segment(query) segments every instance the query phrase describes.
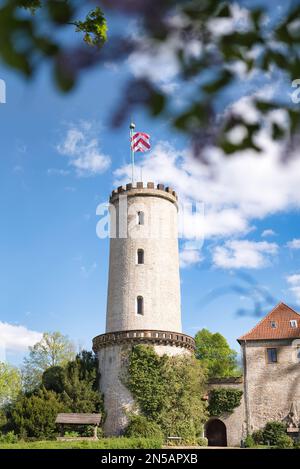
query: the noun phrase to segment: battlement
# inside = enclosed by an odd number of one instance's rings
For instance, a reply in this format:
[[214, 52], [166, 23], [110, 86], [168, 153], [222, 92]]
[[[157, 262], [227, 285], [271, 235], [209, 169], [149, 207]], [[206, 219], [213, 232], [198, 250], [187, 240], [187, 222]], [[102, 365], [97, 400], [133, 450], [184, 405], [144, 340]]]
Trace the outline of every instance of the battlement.
[[136, 182], [135, 184], [131, 183], [126, 184], [126, 186], [120, 186], [112, 191], [110, 199], [111, 203], [115, 202], [119, 197], [119, 195], [125, 195], [129, 197], [138, 196], [151, 196], [162, 197], [167, 199], [176, 204], [178, 197], [176, 193], [172, 188], [163, 184], [156, 184], [152, 182], [143, 183], [145, 182]]

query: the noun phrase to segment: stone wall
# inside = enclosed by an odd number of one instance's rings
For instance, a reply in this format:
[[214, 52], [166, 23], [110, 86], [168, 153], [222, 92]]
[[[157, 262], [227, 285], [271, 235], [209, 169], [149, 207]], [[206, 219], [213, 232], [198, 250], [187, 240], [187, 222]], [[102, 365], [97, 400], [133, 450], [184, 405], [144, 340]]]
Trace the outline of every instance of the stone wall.
[[[116, 226], [112, 226], [112, 231], [116, 236], [111, 238], [110, 243], [109, 278], [108, 291], [106, 332], [136, 329], [157, 329], [181, 332], [180, 288], [179, 269], [177, 211], [177, 202], [175, 196], [164, 191], [155, 189], [133, 189], [111, 198], [115, 210]], [[128, 217], [124, 222], [125, 232], [120, 231], [120, 212], [123, 204]], [[144, 315], [137, 314], [136, 303], [138, 296], [142, 296], [144, 303]], [[137, 264], [137, 249], [144, 249], [144, 264]], [[137, 225], [137, 214], [141, 210], [144, 214], [144, 225]]]
[[[209, 421], [216, 418], [220, 420], [224, 423], [226, 427], [227, 439], [227, 446], [232, 447], [240, 447], [242, 441], [246, 436], [245, 406], [244, 405], [244, 394], [241, 400], [241, 405], [234, 409], [233, 413], [225, 413], [220, 416], [216, 417], [211, 417]], [[208, 387], [208, 390], [219, 388], [227, 388], [244, 390], [243, 382], [243, 378], [231, 378], [225, 379], [211, 380]]]
[[[282, 420], [286, 418], [293, 402], [300, 412], [300, 364], [297, 357], [297, 343], [293, 347], [293, 342], [289, 340], [269, 340], [267, 341], [249, 341], [243, 344], [242, 343], [245, 375], [245, 392], [244, 392], [249, 433], [261, 428], [269, 421], [274, 420]], [[278, 348], [278, 363], [267, 363], [266, 348]]]

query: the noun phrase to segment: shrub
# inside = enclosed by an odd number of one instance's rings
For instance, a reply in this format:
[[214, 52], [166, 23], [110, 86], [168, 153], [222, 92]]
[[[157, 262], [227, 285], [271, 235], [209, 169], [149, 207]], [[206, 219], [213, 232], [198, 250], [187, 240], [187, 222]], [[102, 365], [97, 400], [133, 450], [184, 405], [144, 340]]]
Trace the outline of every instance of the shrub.
[[208, 439], [205, 437], [199, 437], [198, 436], [197, 441], [198, 446], [208, 446]]
[[55, 437], [57, 433], [57, 427], [55, 423], [55, 420], [58, 413], [64, 411], [64, 408], [62, 404], [55, 393], [42, 388], [37, 392], [31, 395], [24, 395], [19, 398], [10, 409], [9, 412], [8, 418], [11, 429], [15, 431], [20, 437], [24, 438], [28, 437], [50, 439]]
[[246, 448], [252, 448], [256, 446], [255, 439], [254, 441], [253, 435], [249, 435], [245, 438], [244, 443]]
[[289, 436], [286, 434], [287, 435], [282, 435], [277, 438], [277, 442], [276, 447], [280, 449], [286, 449], [293, 448], [294, 446], [293, 439]]
[[125, 431], [125, 436], [128, 437], [156, 438], [163, 440], [163, 435], [162, 431], [160, 427], [156, 422], [148, 420], [145, 416], [141, 415], [131, 415], [129, 423]]
[[264, 434], [263, 430], [257, 430], [252, 433], [252, 437], [256, 445], [260, 445], [264, 444]]
[[66, 431], [64, 434], [65, 437], [68, 438], [75, 438], [80, 436], [78, 432], [74, 431]]
[[18, 442], [18, 438], [17, 435], [15, 435], [13, 431], [10, 431], [10, 432], [0, 435], [0, 442], [2, 443], [6, 443], [13, 444]]
[[223, 413], [227, 412], [231, 413], [234, 409], [240, 405], [242, 396], [243, 395], [243, 391], [239, 389], [223, 388], [218, 388], [216, 389], [212, 389], [209, 394], [209, 403], [208, 410], [211, 416], [219, 416]]
[[277, 446], [278, 442], [282, 436], [287, 436], [286, 433], [286, 426], [284, 423], [277, 421], [269, 421], [265, 426], [263, 430], [263, 440], [264, 444], [268, 444], [272, 446]]

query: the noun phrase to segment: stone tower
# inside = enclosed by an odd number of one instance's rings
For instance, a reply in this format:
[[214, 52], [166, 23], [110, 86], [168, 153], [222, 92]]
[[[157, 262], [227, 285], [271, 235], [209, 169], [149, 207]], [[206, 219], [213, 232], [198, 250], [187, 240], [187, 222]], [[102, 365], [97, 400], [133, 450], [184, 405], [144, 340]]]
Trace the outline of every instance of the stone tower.
[[106, 413], [104, 428], [106, 435], [116, 435], [122, 433], [127, 423], [126, 413], [133, 407], [134, 401], [130, 393], [123, 383], [121, 377], [131, 347], [139, 343], [152, 344], [158, 354], [175, 355], [194, 351], [194, 339], [182, 333], [181, 320], [178, 241], [177, 214], [178, 210], [177, 195], [172, 189], [159, 184], [155, 187], [154, 183], [150, 182], [145, 185], [140, 181], [136, 185], [128, 184], [113, 191], [110, 200], [111, 223], [109, 273], [106, 321], [106, 333], [95, 337], [93, 341], [93, 349], [98, 355], [101, 376], [100, 387], [103, 394]]

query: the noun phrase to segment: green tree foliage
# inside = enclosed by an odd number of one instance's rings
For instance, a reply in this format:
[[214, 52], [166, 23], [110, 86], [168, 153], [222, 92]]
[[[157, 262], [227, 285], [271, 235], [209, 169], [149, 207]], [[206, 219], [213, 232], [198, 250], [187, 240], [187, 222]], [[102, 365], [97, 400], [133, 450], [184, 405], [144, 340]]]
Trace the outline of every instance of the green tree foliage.
[[232, 413], [236, 407], [240, 406], [242, 395], [243, 395], [243, 391], [239, 389], [225, 388], [217, 388], [211, 390], [209, 394], [209, 403], [208, 410], [211, 416], [219, 416], [222, 414], [227, 412]]
[[277, 445], [280, 438], [287, 436], [286, 431], [287, 427], [285, 426], [287, 425], [282, 422], [278, 421], [269, 421], [265, 426], [263, 430], [263, 440], [264, 444]]
[[163, 440], [163, 434], [159, 425], [154, 421], [148, 419], [143, 415], [131, 415], [130, 420], [125, 432], [126, 437], [158, 438]]
[[237, 355], [235, 351], [230, 348], [225, 338], [219, 333], [212, 333], [206, 329], [202, 329], [195, 335], [196, 351], [196, 356], [206, 369], [209, 378], [219, 378], [236, 376], [240, 376], [241, 372], [237, 366]]
[[86, 16], [85, 21], [75, 21], [74, 23], [76, 27], [76, 32], [84, 32], [84, 41], [89, 45], [101, 47], [106, 42], [107, 38], [107, 26], [105, 18], [103, 13], [98, 6]]
[[97, 360], [95, 356], [92, 352], [83, 351], [76, 356], [75, 360], [71, 361], [64, 367], [52, 367], [46, 370], [43, 375], [42, 381], [45, 388], [60, 394], [60, 398], [69, 412], [98, 412], [103, 410], [103, 402], [98, 389], [99, 378], [97, 368]]
[[[19, 437], [51, 438], [55, 436], [57, 432], [57, 428], [55, 424], [55, 419], [58, 412], [86, 412], [95, 413], [103, 411], [103, 401], [99, 393], [98, 388], [99, 378], [97, 370], [97, 360], [95, 356], [92, 352], [83, 351], [74, 358], [63, 366], [55, 366], [47, 368], [42, 376], [42, 384], [37, 388], [30, 392], [26, 392], [20, 393], [16, 399], [6, 409], [6, 422], [3, 422], [5, 431], [14, 431]], [[80, 432], [84, 429], [79, 428]]]
[[57, 433], [57, 429], [55, 421], [58, 412], [63, 412], [65, 408], [58, 395], [51, 391], [47, 391], [44, 387], [34, 393], [29, 395], [25, 394], [19, 397], [17, 401], [10, 408], [8, 412], [8, 427], [23, 438], [29, 437], [49, 439], [53, 438]]
[[19, 393], [21, 389], [21, 375], [18, 369], [6, 363], [0, 362], [0, 408], [4, 405], [9, 403], [15, 399]]
[[151, 346], [138, 345], [133, 348], [129, 358], [128, 373], [123, 379], [134, 396], [142, 414], [149, 420], [155, 422], [159, 425], [165, 436], [175, 435], [180, 436], [187, 441], [194, 441], [201, 433], [206, 416], [205, 404], [202, 398], [204, 394], [205, 378], [200, 363], [191, 356], [178, 357], [158, 356]]
[[286, 424], [280, 421], [271, 421], [266, 423], [265, 427], [252, 433], [252, 434], [247, 436], [245, 443], [246, 447], [253, 447], [261, 445], [267, 445], [283, 449], [290, 448], [294, 447], [293, 439], [287, 434], [287, 429]]
[[[208, 0], [193, 0], [186, 2], [175, 0], [146, 0], [142, 2], [98, 0], [87, 0], [84, 4], [88, 10], [85, 18], [80, 20], [82, 3], [75, 0], [3, 0], [0, 9], [0, 58], [4, 63], [28, 77], [46, 60], [52, 64], [56, 83], [61, 90], [68, 91], [75, 85], [80, 73], [88, 68], [110, 61], [124, 60], [130, 52], [136, 51], [140, 54], [146, 50], [153, 59], [167, 50], [178, 72], [178, 83], [181, 87], [183, 104], [178, 106], [176, 102], [177, 96], [165, 90], [146, 76], [135, 78], [124, 87], [124, 98], [113, 120], [117, 126], [131, 113], [134, 107], [142, 105], [154, 116], [164, 117], [177, 129], [192, 137], [195, 150], [199, 153], [210, 144], [219, 145], [227, 155], [250, 148], [258, 152], [262, 151], [255, 138], [258, 131], [269, 123], [274, 140], [286, 139], [286, 150], [291, 149], [290, 139], [298, 133], [300, 122], [299, 108], [290, 100], [266, 97], [252, 99], [258, 115], [250, 124], [244, 114], [234, 109], [224, 114], [221, 120], [218, 110], [218, 103], [226, 91], [241, 82], [240, 71], [243, 70], [243, 79], [251, 81], [252, 76], [273, 77], [274, 81], [283, 76], [290, 84], [298, 75], [300, 63], [299, 52], [300, 35], [299, 28], [300, 5], [298, 0], [290, 3], [280, 18], [273, 18], [266, 7], [243, 3], [243, 24], [235, 19], [236, 9], [230, 1]], [[102, 6], [107, 14], [112, 13], [121, 14], [125, 23], [133, 17], [138, 19], [138, 35], [126, 37], [119, 31], [106, 42], [107, 25]], [[69, 36], [55, 33], [74, 27], [87, 46], [78, 45], [74, 33], [74, 42], [70, 45]], [[286, 109], [286, 124], [279, 123], [271, 116], [275, 109]], [[243, 127], [245, 136], [238, 142], [234, 142], [229, 138], [230, 131]], [[221, 25], [225, 20], [227, 27]]]
[[23, 375], [24, 385], [27, 390], [32, 390], [36, 388], [41, 384], [44, 371], [51, 367], [60, 366], [64, 366], [75, 357], [75, 348], [73, 343], [67, 338], [69, 337], [63, 335], [59, 332], [47, 333], [46, 331], [40, 341], [33, 346], [29, 348], [29, 356], [24, 359]]

